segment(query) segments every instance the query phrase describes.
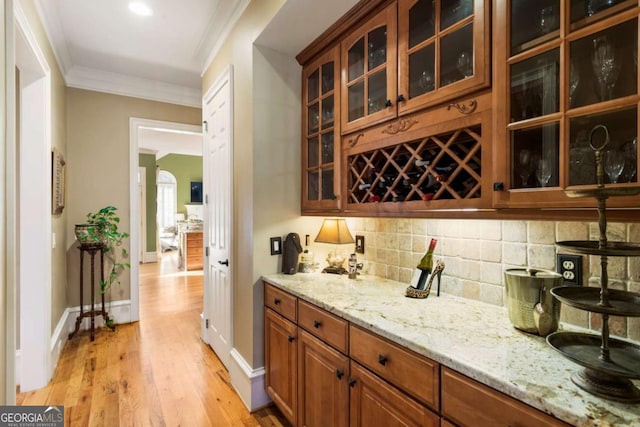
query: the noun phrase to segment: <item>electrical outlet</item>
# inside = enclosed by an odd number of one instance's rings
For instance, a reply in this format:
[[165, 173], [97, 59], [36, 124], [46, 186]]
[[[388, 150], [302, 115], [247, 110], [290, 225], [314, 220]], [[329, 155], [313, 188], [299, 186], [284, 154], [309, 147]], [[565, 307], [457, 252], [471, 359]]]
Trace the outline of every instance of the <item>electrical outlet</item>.
[[582, 286], [582, 256], [578, 255], [561, 254], [557, 254], [557, 272], [563, 276], [565, 285], [573, 285]]
[[365, 248], [365, 237], [361, 235], [356, 235], [355, 238], [355, 252], [357, 253], [364, 254]]

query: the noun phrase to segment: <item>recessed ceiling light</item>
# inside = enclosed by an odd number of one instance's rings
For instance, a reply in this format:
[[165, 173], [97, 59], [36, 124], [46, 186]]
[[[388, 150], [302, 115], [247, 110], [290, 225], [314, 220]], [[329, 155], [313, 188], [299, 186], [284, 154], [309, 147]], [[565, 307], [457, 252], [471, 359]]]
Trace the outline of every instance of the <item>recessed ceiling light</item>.
[[151, 8], [146, 4], [142, 2], [131, 2], [128, 6], [130, 10], [131, 11], [136, 14], [142, 16], [149, 16], [153, 15], [153, 12]]

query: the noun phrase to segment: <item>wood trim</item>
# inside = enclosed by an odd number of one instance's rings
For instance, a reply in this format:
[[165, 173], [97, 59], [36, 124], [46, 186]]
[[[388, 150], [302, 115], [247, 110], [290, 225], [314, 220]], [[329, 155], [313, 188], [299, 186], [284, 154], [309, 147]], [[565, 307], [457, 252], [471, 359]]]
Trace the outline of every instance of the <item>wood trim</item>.
[[296, 56], [297, 63], [304, 65], [323, 52], [328, 46], [336, 43], [351, 29], [370, 14], [376, 13], [378, 11], [383, 9], [387, 4], [393, 2], [390, 0], [362, 0], [345, 14], [312, 42]]

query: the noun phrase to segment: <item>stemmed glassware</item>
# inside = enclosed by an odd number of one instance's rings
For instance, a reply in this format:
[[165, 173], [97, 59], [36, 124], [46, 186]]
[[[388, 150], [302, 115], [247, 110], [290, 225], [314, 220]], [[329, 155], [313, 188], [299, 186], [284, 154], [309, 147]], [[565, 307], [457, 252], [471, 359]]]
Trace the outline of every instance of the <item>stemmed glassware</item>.
[[473, 55], [466, 51], [464, 51], [459, 54], [457, 62], [457, 68], [463, 76], [464, 78], [468, 78], [473, 76]]
[[533, 156], [531, 151], [527, 149], [523, 149], [519, 151], [518, 166], [518, 173], [522, 181], [522, 187], [527, 187], [529, 178], [531, 174], [532, 170], [532, 164]]
[[603, 101], [613, 98], [613, 91], [620, 72], [620, 64], [616, 59], [614, 43], [605, 35], [594, 38], [593, 43], [592, 64], [594, 73], [598, 81], [600, 88], [600, 99]]
[[604, 153], [604, 169], [609, 178], [611, 183], [617, 183], [619, 178], [623, 171], [625, 164], [625, 157], [623, 152], [618, 150], [609, 150]]
[[535, 173], [538, 181], [541, 187], [546, 187], [548, 184], [551, 177], [553, 173], [553, 168], [551, 163], [552, 162], [546, 159], [542, 158], [538, 161]]
[[580, 82], [580, 77], [578, 68], [572, 61], [570, 65], [569, 93], [569, 108], [573, 107], [574, 101], [574, 96], [578, 86]]

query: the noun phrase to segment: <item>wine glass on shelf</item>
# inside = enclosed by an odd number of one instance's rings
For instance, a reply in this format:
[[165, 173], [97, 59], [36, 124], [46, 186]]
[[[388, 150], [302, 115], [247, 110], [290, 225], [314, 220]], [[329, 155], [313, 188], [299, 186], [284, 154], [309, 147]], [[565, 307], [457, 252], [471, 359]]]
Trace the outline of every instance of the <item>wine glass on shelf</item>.
[[468, 78], [473, 76], [473, 58], [472, 54], [466, 51], [462, 51], [458, 57], [457, 64], [457, 68], [464, 78]]
[[542, 158], [538, 160], [535, 173], [538, 181], [541, 187], [546, 187], [548, 184], [553, 172], [553, 168], [551, 162], [546, 159]]
[[593, 41], [592, 66], [599, 85], [601, 102], [613, 98], [613, 91], [619, 75], [620, 65], [616, 59], [615, 50], [615, 45], [608, 36], [604, 35], [595, 38]]
[[522, 181], [522, 187], [527, 187], [529, 178], [531, 174], [532, 170], [532, 159], [533, 157], [531, 151], [527, 149], [523, 149], [519, 151], [518, 158], [518, 173]]
[[619, 178], [623, 171], [625, 164], [625, 157], [623, 152], [618, 150], [609, 150], [604, 153], [604, 166], [605, 172], [609, 178], [611, 183], [616, 184]]
[[569, 91], [569, 108], [573, 107], [575, 98], [574, 99], [575, 93], [580, 82], [580, 77], [579, 72], [577, 67], [573, 61], [571, 61], [570, 68]]

